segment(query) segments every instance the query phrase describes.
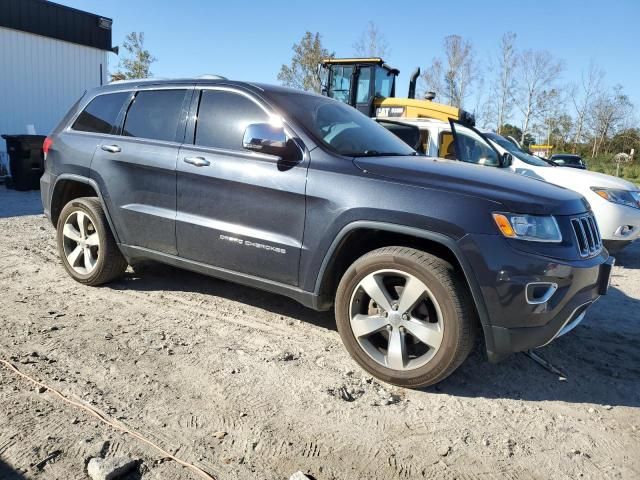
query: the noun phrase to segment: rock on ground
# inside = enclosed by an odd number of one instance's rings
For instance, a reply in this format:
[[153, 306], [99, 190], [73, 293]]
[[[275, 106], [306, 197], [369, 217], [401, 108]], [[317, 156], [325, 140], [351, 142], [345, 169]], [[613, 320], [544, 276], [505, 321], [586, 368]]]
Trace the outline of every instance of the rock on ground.
[[90, 459], [87, 468], [88, 475], [94, 480], [115, 480], [121, 477], [125, 474], [136, 468], [138, 461], [125, 457], [117, 457], [108, 459], [96, 458]]

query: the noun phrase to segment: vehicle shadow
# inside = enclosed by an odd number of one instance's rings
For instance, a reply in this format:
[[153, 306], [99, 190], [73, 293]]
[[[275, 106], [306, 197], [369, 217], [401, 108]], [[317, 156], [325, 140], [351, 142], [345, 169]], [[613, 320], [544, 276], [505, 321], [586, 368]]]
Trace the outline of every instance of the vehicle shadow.
[[0, 185], [0, 219], [4, 218], [43, 214], [43, 209], [40, 196], [40, 191], [27, 191], [23, 192], [7, 189], [5, 185]]
[[0, 479], [5, 480], [25, 480], [26, 478], [25, 476], [15, 470], [0, 459]]
[[611, 288], [607, 296], [600, 299], [588, 312], [584, 321], [571, 332], [535, 352], [561, 371], [566, 374], [566, 380], [560, 380], [559, 375], [552, 373], [524, 354], [517, 354], [498, 364], [489, 364], [481, 348], [476, 349], [463, 366], [443, 382], [426, 390], [455, 396], [516, 399], [531, 401], [543, 401], [550, 400], [616, 406], [640, 407], [640, 350], [637, 345], [637, 339], [640, 334], [640, 325], [637, 314], [628, 315], [632, 312], [640, 312], [640, 300], [628, 296], [616, 288]]
[[280, 315], [294, 318], [325, 329], [336, 330], [333, 311], [319, 312], [307, 308], [295, 301], [283, 296], [242, 285], [157, 263], [153, 263], [140, 268], [140, 273], [128, 271], [122, 279], [106, 286], [113, 289], [133, 289], [141, 291], [176, 291], [196, 293], [222, 298], [256, 307]]
[[[640, 322], [629, 316], [629, 312], [640, 311], [640, 300], [628, 296], [613, 286], [607, 295], [591, 308], [582, 324], [570, 333], [536, 352], [567, 375], [567, 380], [563, 381], [523, 354], [516, 354], [498, 364], [488, 364], [483, 344], [476, 349], [462, 366], [447, 379], [434, 387], [428, 387], [425, 391], [468, 397], [517, 399], [533, 401], [557, 400], [575, 403], [585, 403], [616, 406], [640, 406], [640, 352], [636, 340], [640, 335]], [[133, 289], [143, 291], [172, 291], [193, 292], [228, 299], [306, 322], [325, 329], [336, 330], [333, 311], [316, 312], [282, 296], [160, 264], [152, 264], [139, 273], [130, 272], [121, 280], [106, 287], [118, 290]]]
[[621, 251], [612, 255], [616, 258], [616, 265], [621, 266], [626, 268], [635, 269], [640, 268], [640, 240], [630, 245]]

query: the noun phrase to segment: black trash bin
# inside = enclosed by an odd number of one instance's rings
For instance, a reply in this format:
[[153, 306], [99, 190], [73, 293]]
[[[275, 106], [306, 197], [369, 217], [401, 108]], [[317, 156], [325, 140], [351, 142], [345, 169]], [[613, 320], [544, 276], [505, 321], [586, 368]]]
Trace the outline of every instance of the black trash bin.
[[6, 142], [9, 159], [9, 163], [11, 179], [10, 185], [17, 190], [22, 190], [39, 189], [39, 181], [44, 171], [44, 157], [42, 149], [43, 143], [46, 137], [41, 135], [28, 135], [2, 135]]

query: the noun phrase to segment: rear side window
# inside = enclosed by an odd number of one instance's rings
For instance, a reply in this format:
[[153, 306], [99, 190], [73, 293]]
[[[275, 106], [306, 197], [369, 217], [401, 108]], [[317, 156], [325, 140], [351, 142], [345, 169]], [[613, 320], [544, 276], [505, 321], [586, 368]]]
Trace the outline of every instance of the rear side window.
[[231, 150], [241, 150], [244, 132], [248, 124], [255, 123], [268, 122], [269, 116], [255, 102], [242, 95], [226, 91], [210, 90], [202, 90], [195, 135], [195, 145]]
[[96, 133], [109, 134], [114, 130], [119, 112], [124, 102], [130, 94], [129, 92], [117, 92], [119, 93], [105, 94], [95, 97], [87, 106], [77, 118], [72, 126], [73, 130]]
[[186, 90], [156, 90], [152, 91], [139, 91], [129, 108], [126, 116], [123, 129], [123, 135], [134, 137], [166, 141], [175, 141]]

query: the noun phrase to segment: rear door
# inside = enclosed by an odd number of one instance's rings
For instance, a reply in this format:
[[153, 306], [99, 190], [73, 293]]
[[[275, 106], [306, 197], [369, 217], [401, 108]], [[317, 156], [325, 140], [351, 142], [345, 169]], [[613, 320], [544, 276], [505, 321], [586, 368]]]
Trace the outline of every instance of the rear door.
[[112, 215], [121, 243], [170, 254], [177, 254], [175, 234], [176, 198], [176, 163], [180, 144], [183, 140], [189, 104], [193, 87], [167, 87], [142, 89], [131, 94], [130, 101], [122, 113], [118, 135], [104, 138], [96, 152], [92, 164], [92, 175], [101, 186], [111, 209], [115, 209], [116, 213]]
[[271, 118], [269, 108], [258, 99], [243, 91], [224, 87], [196, 89], [187, 137], [179, 155], [177, 170], [177, 248], [181, 257], [213, 266], [293, 285], [298, 284], [298, 267], [301, 249], [305, 215], [305, 194], [307, 162], [302, 152], [299, 163], [283, 164], [278, 157], [243, 150], [242, 141], [246, 126], [251, 123], [269, 122]]

